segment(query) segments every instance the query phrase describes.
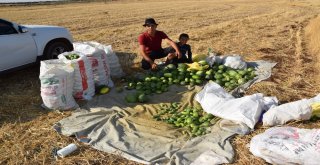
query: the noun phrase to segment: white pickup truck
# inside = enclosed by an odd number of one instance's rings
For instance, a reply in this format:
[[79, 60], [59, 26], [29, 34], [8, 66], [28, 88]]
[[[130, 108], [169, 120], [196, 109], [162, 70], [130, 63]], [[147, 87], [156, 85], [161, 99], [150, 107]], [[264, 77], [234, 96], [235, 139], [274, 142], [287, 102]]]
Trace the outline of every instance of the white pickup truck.
[[0, 18], [0, 73], [4, 73], [4, 71], [9, 71], [29, 65], [38, 61], [43, 60], [57, 58], [58, 55], [64, 52], [73, 50], [73, 39], [69, 31], [65, 28], [57, 26], [37, 25], [20, 25]]

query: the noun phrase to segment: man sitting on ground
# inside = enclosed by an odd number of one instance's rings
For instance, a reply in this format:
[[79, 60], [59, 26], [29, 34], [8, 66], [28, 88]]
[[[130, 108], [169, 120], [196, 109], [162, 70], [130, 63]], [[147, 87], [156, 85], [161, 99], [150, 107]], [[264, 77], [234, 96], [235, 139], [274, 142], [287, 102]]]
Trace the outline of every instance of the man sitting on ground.
[[[142, 66], [142, 68], [146, 70], [151, 69], [155, 70], [156, 68], [157, 70], [157, 64], [153, 60], [158, 59], [166, 57], [169, 59], [176, 57], [179, 59], [181, 58], [181, 53], [175, 42], [172, 41], [164, 32], [156, 30], [158, 24], [156, 22], [153, 18], [147, 18], [144, 25], [142, 26], [146, 27], [146, 31], [139, 35], [138, 39], [140, 52], [143, 57], [142, 62], [141, 60]], [[162, 40], [164, 40], [174, 49], [175, 49], [176, 53], [170, 53], [170, 46], [169, 48], [165, 48], [163, 49], [161, 45], [162, 44]]]

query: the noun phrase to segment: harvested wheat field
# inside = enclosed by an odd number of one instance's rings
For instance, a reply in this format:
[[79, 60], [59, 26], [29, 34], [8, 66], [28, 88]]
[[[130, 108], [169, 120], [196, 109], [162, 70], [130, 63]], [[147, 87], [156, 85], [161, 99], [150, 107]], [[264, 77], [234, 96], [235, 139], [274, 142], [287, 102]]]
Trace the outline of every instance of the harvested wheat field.
[[[171, 39], [176, 40], [181, 32], [190, 34], [190, 43], [195, 54], [206, 54], [210, 48], [217, 52], [224, 54], [241, 54], [246, 61], [263, 60], [277, 62], [271, 78], [255, 85], [248, 90], [247, 95], [260, 92], [268, 96], [275, 96], [283, 103], [313, 97], [319, 93], [320, 89], [319, 65], [320, 47], [320, 0], [196, 0], [192, 1], [180, 0], [170, 1], [158, 0], [120, 1], [85, 3], [66, 3], [45, 5], [5, 6], [0, 7], [0, 17], [21, 24], [45, 24], [63, 26], [70, 30], [75, 41], [95, 41], [105, 44], [110, 44], [116, 52], [125, 71], [135, 67], [142, 58], [137, 54], [138, 46], [137, 37], [144, 29], [142, 25], [146, 17], [154, 17], [159, 24], [158, 29], [166, 32]], [[40, 94], [39, 66], [35, 66], [0, 77], [0, 164], [126, 164], [138, 164], [138, 163], [127, 160], [116, 154], [109, 154], [95, 150], [79, 142], [74, 138], [60, 135], [52, 129], [54, 123], [70, 115], [72, 112], [54, 112], [43, 110], [40, 106], [42, 102]], [[246, 146], [254, 135], [262, 132], [267, 129], [258, 124], [254, 132], [245, 136], [237, 136], [233, 139], [232, 143], [236, 153], [234, 164], [267, 164], [264, 160], [255, 157], [251, 154]], [[55, 159], [52, 155], [52, 150], [56, 147], [64, 147], [70, 143], [75, 143], [81, 148], [76, 153], [63, 159]], [[303, 128], [316, 128], [320, 127], [320, 121], [306, 121], [304, 122], [292, 122], [287, 125]]]

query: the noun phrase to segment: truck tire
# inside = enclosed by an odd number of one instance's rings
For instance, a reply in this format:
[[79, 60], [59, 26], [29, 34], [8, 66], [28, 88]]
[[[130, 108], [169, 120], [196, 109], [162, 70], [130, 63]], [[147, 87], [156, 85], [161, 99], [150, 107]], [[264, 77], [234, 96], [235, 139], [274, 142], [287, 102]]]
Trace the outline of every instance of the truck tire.
[[45, 60], [52, 59], [57, 59], [59, 54], [63, 53], [64, 52], [71, 51], [71, 50], [68, 45], [69, 44], [67, 44], [63, 42], [58, 41], [56, 42], [50, 43], [46, 48], [46, 50], [44, 52], [44, 56]]

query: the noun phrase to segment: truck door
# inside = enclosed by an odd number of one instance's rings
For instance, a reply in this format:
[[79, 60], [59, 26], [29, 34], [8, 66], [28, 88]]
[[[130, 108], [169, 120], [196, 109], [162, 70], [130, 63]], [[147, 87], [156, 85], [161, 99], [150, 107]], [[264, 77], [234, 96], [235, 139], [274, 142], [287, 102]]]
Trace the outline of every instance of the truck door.
[[29, 32], [23, 33], [19, 33], [13, 26], [10, 22], [0, 19], [0, 71], [2, 71], [16, 67], [28, 64], [36, 61], [37, 55], [37, 48], [35, 43], [30, 33]]

